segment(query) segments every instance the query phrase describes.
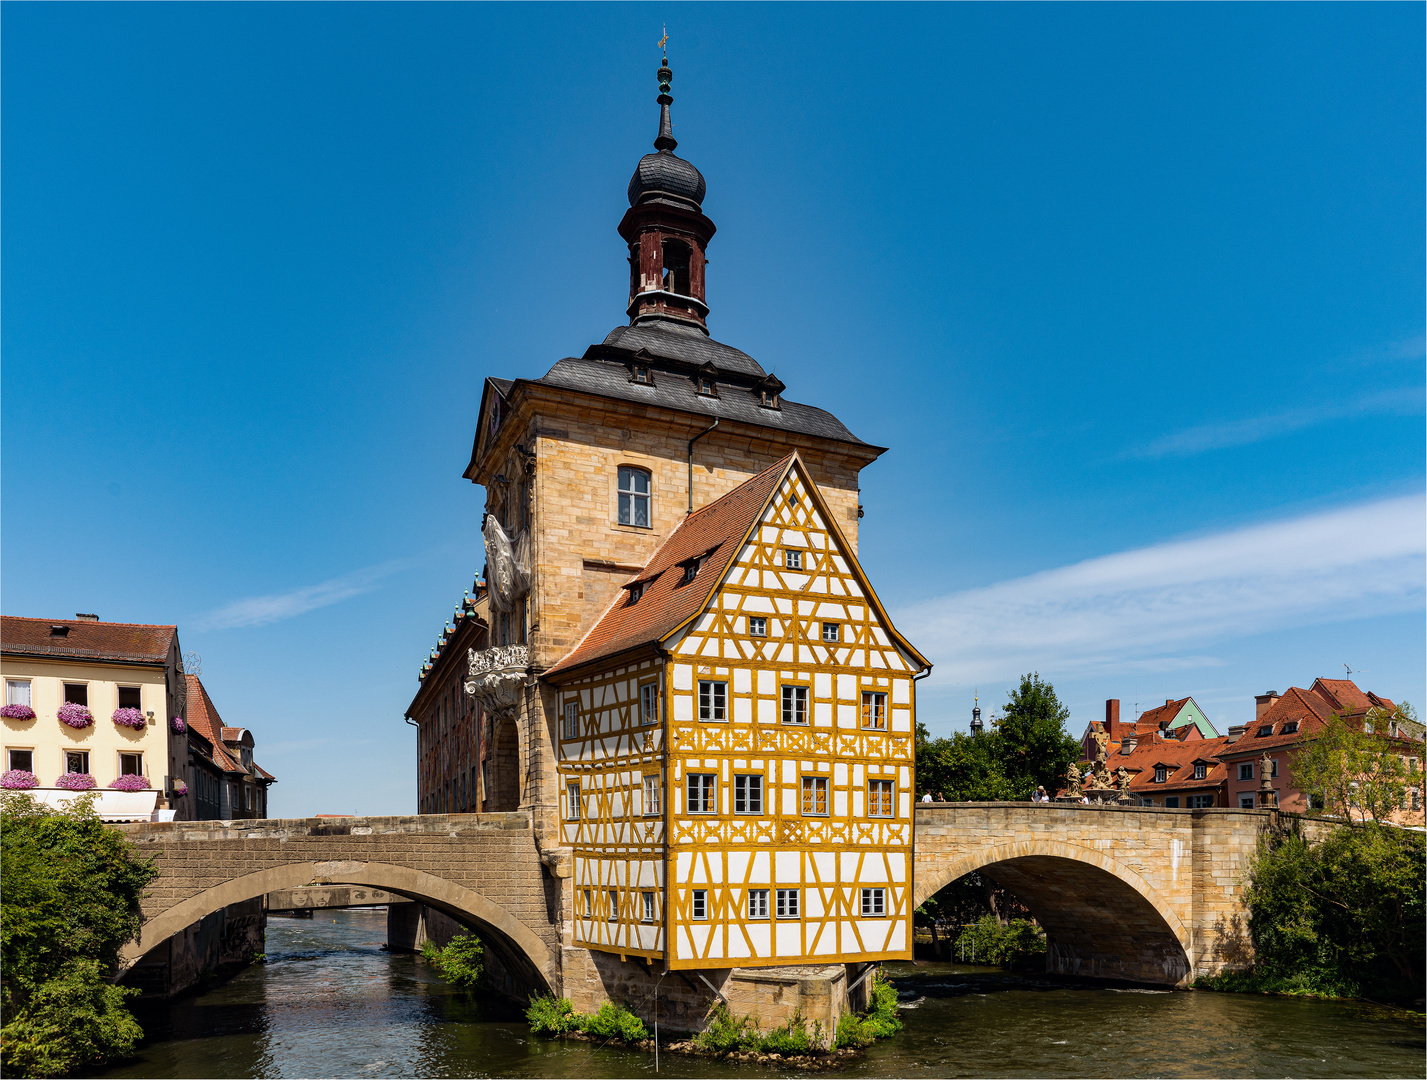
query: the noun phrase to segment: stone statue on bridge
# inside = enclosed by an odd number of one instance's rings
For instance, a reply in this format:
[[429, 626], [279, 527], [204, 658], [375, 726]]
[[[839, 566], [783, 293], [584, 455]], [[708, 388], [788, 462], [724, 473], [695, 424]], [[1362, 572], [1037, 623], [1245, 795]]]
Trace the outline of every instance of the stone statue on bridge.
[[1127, 768], [1122, 765], [1116, 770], [1116, 779], [1119, 793], [1116, 800], [1119, 804], [1128, 804], [1132, 797], [1130, 793], [1131, 774]]

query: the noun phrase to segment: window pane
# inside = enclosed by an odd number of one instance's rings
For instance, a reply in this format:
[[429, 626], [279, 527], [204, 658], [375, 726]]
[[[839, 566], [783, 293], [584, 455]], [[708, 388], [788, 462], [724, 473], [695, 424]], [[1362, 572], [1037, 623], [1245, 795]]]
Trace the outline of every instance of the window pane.
[[29, 680], [7, 680], [7, 705], [21, 705], [28, 706], [32, 705], [31, 696], [31, 684]]
[[631, 496], [621, 493], [618, 497], [618, 517], [619, 523], [627, 525], [631, 524]]
[[642, 527], [649, 527], [650, 523], [649, 514], [649, 499], [646, 497], [635, 496], [633, 501], [634, 503], [634, 525]]
[[14, 770], [22, 770], [28, 772], [33, 772], [33, 753], [29, 750], [10, 750], [9, 755], [9, 761], [8, 768]]
[[80, 705], [87, 706], [87, 684], [72, 684], [66, 683], [64, 686], [65, 702]]

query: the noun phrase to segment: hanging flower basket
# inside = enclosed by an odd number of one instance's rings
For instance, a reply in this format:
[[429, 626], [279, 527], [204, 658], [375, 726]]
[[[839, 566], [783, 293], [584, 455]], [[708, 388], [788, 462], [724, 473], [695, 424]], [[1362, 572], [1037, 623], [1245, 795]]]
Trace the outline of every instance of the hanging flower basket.
[[11, 704], [0, 708], [0, 717], [17, 720], [33, 720], [37, 716], [30, 706], [19, 704]]
[[176, 734], [183, 734], [186, 730], [186, 723], [183, 717], [179, 716], [171, 717], [171, 729]]
[[141, 775], [133, 774], [127, 774], [117, 778], [109, 785], [111, 789], [132, 792], [148, 790], [150, 786], [147, 778]]
[[174, 797], [184, 797], [189, 792], [186, 783], [181, 780], [176, 780], [173, 785], [172, 793]]
[[0, 774], [0, 788], [11, 790], [24, 790], [37, 787], [39, 783], [37, 777], [32, 772], [18, 769], [12, 769]]
[[93, 722], [93, 716], [87, 707], [66, 701], [58, 710], [58, 719], [63, 723], [73, 728], [80, 729], [90, 726]]
[[57, 778], [54, 786], [58, 788], [79, 791], [88, 790], [96, 787], [96, 782], [92, 774], [82, 773], [65, 773]]
[[128, 707], [116, 709], [112, 715], [113, 722], [117, 725], [128, 727], [135, 730], [141, 730], [146, 727], [147, 722], [145, 716], [139, 709]]

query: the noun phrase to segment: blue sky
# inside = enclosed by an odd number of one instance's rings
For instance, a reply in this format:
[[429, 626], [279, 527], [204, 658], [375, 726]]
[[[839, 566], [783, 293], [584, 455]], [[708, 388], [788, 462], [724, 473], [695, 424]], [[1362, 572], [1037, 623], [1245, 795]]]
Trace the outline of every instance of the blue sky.
[[112, 621], [177, 622], [226, 721], [254, 729], [278, 814], [409, 812], [414, 806], [414, 731], [401, 722], [423, 657], [480, 565], [481, 491], [462, 479], [484, 376], [536, 376], [622, 322], [628, 273], [616, 231], [629, 174], [656, 134], [655, 42], [668, 19], [679, 149], [708, 179], [710, 329], [889, 453], [863, 473], [862, 559], [895, 618], [938, 665], [919, 702], [934, 733], [965, 726], [975, 691], [993, 708], [1027, 669], [1055, 682], [1078, 730], [1113, 695], [1130, 711], [1190, 692], [1221, 728], [1251, 715], [1253, 694], [1361, 668], [1361, 684], [1392, 697], [1424, 702], [1423, 9], [1420, 5], [511, 6], [479, 5], [10, 5], [3, 8], [0, 354], [4, 612], [49, 617], [91, 610]]

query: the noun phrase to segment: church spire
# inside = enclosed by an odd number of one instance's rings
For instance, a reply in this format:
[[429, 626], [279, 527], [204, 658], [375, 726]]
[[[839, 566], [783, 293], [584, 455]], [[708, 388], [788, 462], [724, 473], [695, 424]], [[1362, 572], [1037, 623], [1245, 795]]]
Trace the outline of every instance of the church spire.
[[673, 100], [670, 91], [673, 73], [668, 64], [667, 56], [665, 56], [657, 73], [658, 83], [660, 92], [656, 100], [660, 106], [660, 120], [659, 133], [654, 142], [655, 148], [660, 151], [672, 153], [677, 147], [677, 142], [673, 135], [670, 108]]

